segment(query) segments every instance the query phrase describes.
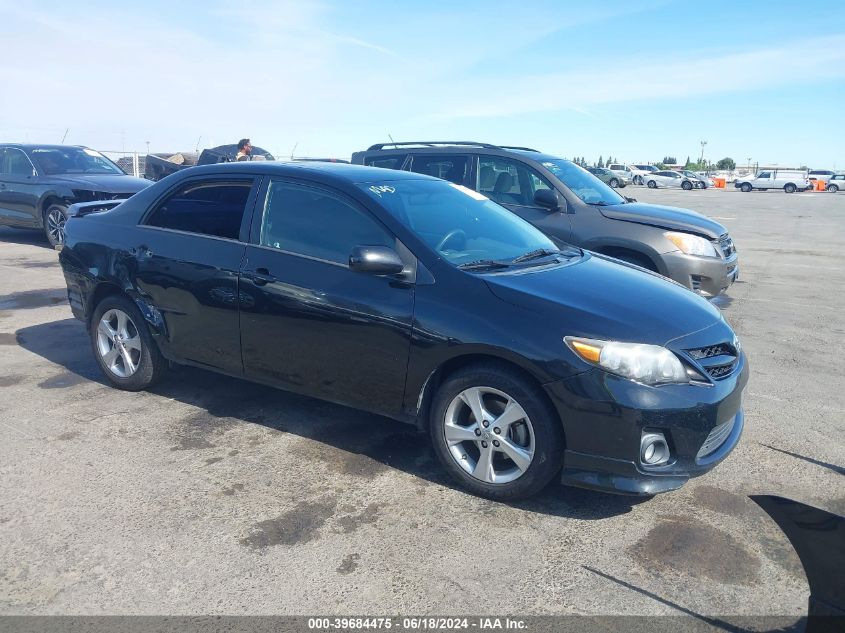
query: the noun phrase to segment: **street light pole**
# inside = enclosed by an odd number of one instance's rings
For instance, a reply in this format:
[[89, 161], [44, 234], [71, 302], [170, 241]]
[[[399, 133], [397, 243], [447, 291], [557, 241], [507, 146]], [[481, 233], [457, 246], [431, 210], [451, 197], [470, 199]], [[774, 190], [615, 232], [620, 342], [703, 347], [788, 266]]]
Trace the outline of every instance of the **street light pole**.
[[701, 148], [701, 154], [699, 164], [703, 163], [704, 155], [704, 149], [707, 142], [706, 140], [702, 140], [701, 142], [700, 140]]

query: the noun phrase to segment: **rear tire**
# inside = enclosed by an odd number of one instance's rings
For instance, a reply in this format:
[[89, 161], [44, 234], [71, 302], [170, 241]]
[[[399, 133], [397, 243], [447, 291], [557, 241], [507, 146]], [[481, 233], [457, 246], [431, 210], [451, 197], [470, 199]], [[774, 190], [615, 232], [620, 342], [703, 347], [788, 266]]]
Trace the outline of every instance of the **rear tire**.
[[65, 227], [68, 216], [68, 207], [60, 204], [52, 204], [43, 212], [43, 226], [45, 235], [52, 248], [64, 243], [65, 235]]
[[649, 180], [647, 183], [648, 188], [652, 188], [653, 189], [657, 188], [657, 183], [653, 180]]
[[783, 188], [786, 193], [794, 193], [797, 189], [797, 188], [794, 184], [790, 183], [788, 183]]
[[135, 304], [126, 297], [113, 295], [105, 298], [94, 311], [90, 328], [91, 345], [96, 359], [105, 376], [114, 387], [129, 391], [138, 391], [150, 387], [163, 377], [167, 369], [167, 363], [153, 340], [143, 316]]
[[[560, 419], [537, 384], [513, 368], [491, 362], [470, 365], [449, 376], [438, 389], [432, 404], [429, 428], [434, 451], [449, 475], [472, 494], [499, 501], [513, 501], [529, 497], [539, 492], [559, 473], [562, 463], [564, 440]], [[483, 424], [478, 424], [476, 410]]]
[[685, 181], [681, 183], [681, 188], [688, 191], [692, 189], [693, 189], [693, 185], [689, 181]]
[[752, 186], [748, 183], [743, 183], [740, 188], [742, 192], [743, 192], [747, 193], [752, 191]]

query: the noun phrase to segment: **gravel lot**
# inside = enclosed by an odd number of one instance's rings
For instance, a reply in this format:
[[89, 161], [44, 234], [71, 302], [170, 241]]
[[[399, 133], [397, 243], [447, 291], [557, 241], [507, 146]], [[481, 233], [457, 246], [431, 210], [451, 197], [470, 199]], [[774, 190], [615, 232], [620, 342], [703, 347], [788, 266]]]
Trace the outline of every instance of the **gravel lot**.
[[845, 514], [845, 488], [836, 468], [845, 465], [845, 348], [845, 194], [634, 189], [624, 192], [641, 200], [694, 208], [719, 220], [731, 230], [740, 253], [741, 278], [718, 303], [741, 336], [753, 372], [746, 394], [747, 427], [741, 445], [722, 466], [678, 491], [645, 501], [554, 486], [530, 502], [507, 506], [468, 496], [445, 481], [425, 438], [397, 422], [196, 370], [182, 369], [150, 393], [125, 393], [104, 386], [82, 325], [72, 318], [56, 256], [35, 232], [0, 230], [0, 614], [450, 614], [677, 614], [671, 603], [700, 614], [804, 614], [808, 590], [799, 561], [779, 531], [746, 495], [772, 492]]

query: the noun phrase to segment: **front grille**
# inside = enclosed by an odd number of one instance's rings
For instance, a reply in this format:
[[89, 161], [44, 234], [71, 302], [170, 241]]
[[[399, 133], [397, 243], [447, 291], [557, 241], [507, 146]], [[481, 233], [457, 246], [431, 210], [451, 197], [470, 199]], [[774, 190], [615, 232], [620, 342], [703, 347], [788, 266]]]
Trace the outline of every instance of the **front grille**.
[[697, 460], [709, 455], [716, 451], [725, 441], [729, 436], [732, 430], [736, 418], [734, 417], [728, 421], [713, 428], [704, 442], [697, 454]]
[[719, 239], [719, 244], [722, 251], [726, 259], [731, 257], [736, 251], [732, 239], [728, 233], [721, 235]]
[[705, 371], [707, 375], [716, 380], [724, 378], [730, 375], [737, 366], [739, 354], [737, 349], [731, 344], [725, 343], [720, 343], [704, 347], [686, 350], [690, 357], [697, 362], [700, 367]]

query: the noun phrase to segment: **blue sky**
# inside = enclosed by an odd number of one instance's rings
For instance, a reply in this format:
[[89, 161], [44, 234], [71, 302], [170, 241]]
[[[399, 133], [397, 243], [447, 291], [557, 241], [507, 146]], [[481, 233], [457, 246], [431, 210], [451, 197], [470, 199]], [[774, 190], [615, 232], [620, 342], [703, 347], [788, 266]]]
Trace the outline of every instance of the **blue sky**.
[[730, 156], [742, 165], [747, 161], [845, 169], [845, 12], [837, 1], [679, 3], [675, 2], [461, 1], [311, 1], [262, 0], [185, 2], [68, 2], [0, 0], [0, 141], [59, 142], [68, 128], [67, 142], [112, 150], [171, 151], [229, 143], [245, 135], [276, 154], [344, 157], [375, 142], [389, 140], [472, 140], [533, 146], [562, 156], [613, 157], [629, 162], [656, 161], [667, 155], [696, 158], [705, 139], [707, 158]]

